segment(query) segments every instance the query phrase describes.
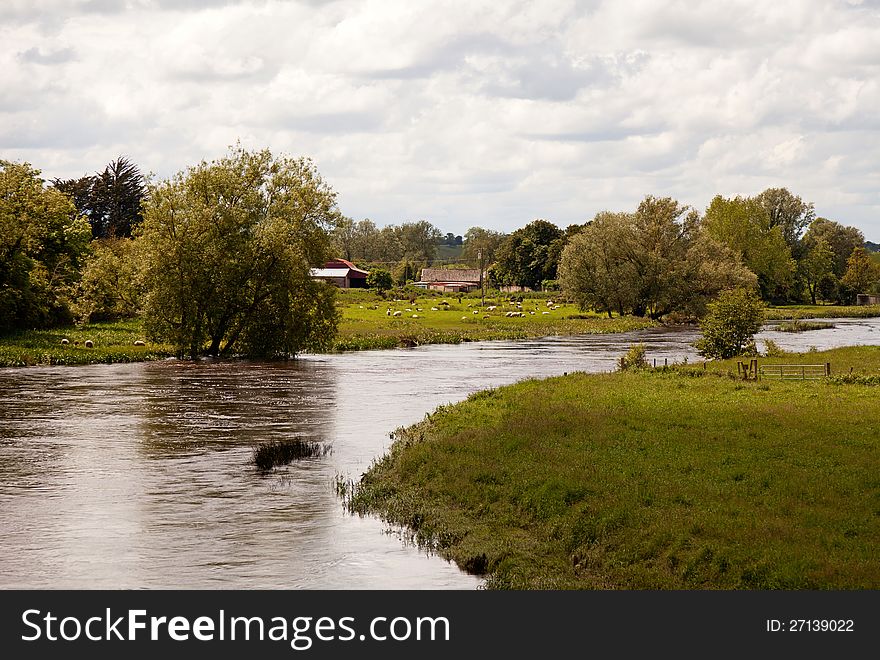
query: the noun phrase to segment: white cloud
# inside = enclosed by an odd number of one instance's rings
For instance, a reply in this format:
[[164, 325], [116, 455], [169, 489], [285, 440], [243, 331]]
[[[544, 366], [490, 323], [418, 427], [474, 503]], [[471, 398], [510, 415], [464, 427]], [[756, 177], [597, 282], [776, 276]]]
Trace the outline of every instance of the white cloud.
[[785, 186], [816, 204], [817, 212], [860, 227], [870, 239], [880, 240], [880, 116], [880, 7], [870, 1], [690, 2], [675, 0], [498, 2], [453, 0], [424, 3], [396, 0], [170, 2], [165, 0], [10, 1], [0, 6], [0, 157], [29, 160], [50, 177], [76, 176], [97, 170], [121, 153], [162, 176], [223, 153], [237, 139], [251, 147], [311, 157], [338, 192], [344, 213], [386, 223], [426, 217], [446, 231], [462, 233], [474, 223], [508, 231], [540, 216], [564, 225], [587, 219], [600, 210], [633, 208], [644, 194], [671, 195], [702, 209], [714, 194], [753, 194], [769, 186]]

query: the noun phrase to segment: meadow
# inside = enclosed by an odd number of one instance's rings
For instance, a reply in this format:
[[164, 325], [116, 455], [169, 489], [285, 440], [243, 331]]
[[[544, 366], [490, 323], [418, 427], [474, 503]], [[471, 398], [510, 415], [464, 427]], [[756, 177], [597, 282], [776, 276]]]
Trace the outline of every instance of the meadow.
[[[460, 404], [442, 407], [414, 426], [396, 430], [390, 452], [374, 464], [358, 483], [340, 484], [351, 512], [378, 514], [405, 536], [484, 577], [488, 588], [537, 589], [875, 589], [880, 588], [880, 564], [875, 560], [880, 534], [880, 394], [876, 386], [827, 379], [820, 381], [741, 381], [734, 376], [736, 360], [675, 368], [601, 374], [574, 374], [479, 392]], [[775, 358], [779, 361], [827, 362], [870, 382], [880, 382], [880, 347], [861, 347]]]

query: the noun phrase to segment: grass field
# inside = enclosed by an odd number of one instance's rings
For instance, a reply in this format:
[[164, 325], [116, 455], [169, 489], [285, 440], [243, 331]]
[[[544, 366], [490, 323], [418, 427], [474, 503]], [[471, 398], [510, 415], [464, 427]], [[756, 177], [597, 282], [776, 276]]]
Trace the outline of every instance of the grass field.
[[[174, 354], [172, 346], [146, 341], [140, 320], [128, 320], [59, 329], [27, 331], [5, 337], [0, 337], [0, 366], [59, 365], [76, 365], [102, 363], [133, 362], [160, 359]], [[85, 348], [85, 340], [92, 340], [94, 348]], [[145, 346], [135, 346], [134, 341], [145, 341]], [[66, 338], [70, 343], [66, 346], [62, 346], [61, 340]]]
[[[486, 575], [489, 588], [687, 589], [880, 589], [880, 563], [876, 559], [880, 530], [880, 395], [878, 387], [834, 382], [744, 382], [726, 376], [735, 360], [703, 367], [610, 374], [578, 374], [518, 384], [476, 394], [458, 405], [443, 407], [417, 425], [396, 431], [393, 448], [354, 485], [342, 485], [352, 511], [376, 513], [468, 571]], [[880, 347], [863, 347], [813, 354], [811, 359], [880, 375]], [[803, 355], [790, 355], [784, 359], [797, 362]]]
[[[414, 300], [385, 300], [369, 290], [340, 291], [338, 303], [342, 318], [332, 351], [383, 349], [442, 343], [503, 339], [513, 340], [558, 335], [626, 332], [657, 325], [648, 319], [629, 317], [608, 317], [594, 312], [583, 312], [576, 307], [557, 300], [556, 294], [548, 293], [531, 294], [519, 305], [510, 302], [510, 297], [495, 293], [486, 298], [483, 308], [480, 298], [434, 295], [427, 294]], [[136, 319], [78, 327], [23, 332], [0, 338], [0, 366], [21, 366], [41, 364], [85, 364], [107, 362], [128, 362], [163, 358], [173, 354], [172, 346], [147, 342], [145, 347], [134, 347], [135, 340], [146, 340], [141, 322]], [[768, 319], [800, 319], [820, 317], [880, 316], [880, 307], [792, 306], [768, 309]], [[94, 349], [84, 349], [85, 339], [93, 339]], [[66, 347], [61, 347], [61, 339], [67, 337], [72, 344]], [[522, 313], [521, 317], [510, 317], [507, 313]]]
[[631, 317], [617, 317], [610, 319], [603, 315], [580, 312], [574, 305], [554, 304], [552, 298], [527, 299], [518, 305], [502, 298], [487, 298], [482, 308], [480, 299], [449, 297], [417, 298], [414, 304], [408, 300], [368, 300], [342, 305], [342, 319], [334, 350], [354, 350], [495, 339], [521, 339], [554, 335], [624, 332], [656, 325], [650, 320]]
[[778, 320], [820, 318], [840, 318], [844, 317], [861, 318], [880, 317], [880, 305], [847, 306], [829, 305], [787, 305], [780, 307], [768, 307], [765, 316], [767, 320]]

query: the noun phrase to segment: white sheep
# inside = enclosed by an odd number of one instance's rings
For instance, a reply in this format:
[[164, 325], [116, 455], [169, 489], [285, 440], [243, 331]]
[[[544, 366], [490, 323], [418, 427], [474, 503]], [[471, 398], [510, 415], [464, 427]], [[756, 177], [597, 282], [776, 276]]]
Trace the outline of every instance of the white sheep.
[[479, 314], [479, 310], [474, 310], [472, 313], [475, 315], [478, 315]]
[[440, 310], [436, 307], [432, 307], [431, 310], [432, 311], [438, 311]]
[[60, 343], [61, 343], [62, 346], [66, 346], [70, 343], [68, 339], [66, 338], [62, 338]]
[[145, 342], [141, 340], [137, 340], [132, 344], [135, 346], [145, 346]]
[[412, 314], [412, 317], [410, 318], [417, 319], [420, 317], [416, 314]]
[[88, 348], [93, 348], [94, 345], [92, 340], [86, 340], [84, 344], [85, 347]]
[[392, 315], [394, 317], [399, 317], [402, 315], [401, 311], [397, 310], [398, 311], [394, 311]]

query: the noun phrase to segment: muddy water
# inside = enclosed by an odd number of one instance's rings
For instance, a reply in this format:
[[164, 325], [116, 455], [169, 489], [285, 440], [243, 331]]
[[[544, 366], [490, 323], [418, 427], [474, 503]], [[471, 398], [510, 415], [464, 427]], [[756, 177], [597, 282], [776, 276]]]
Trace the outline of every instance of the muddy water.
[[[438, 405], [458, 400], [479, 389], [566, 371], [609, 371], [631, 342], [646, 342], [650, 359], [674, 361], [696, 357], [690, 345], [697, 333], [692, 329], [656, 329], [619, 335], [597, 335], [516, 342], [493, 342], [307, 357], [288, 363], [214, 362], [174, 362], [0, 370], [0, 588], [476, 588], [480, 581], [388, 534], [379, 520], [345, 515], [332, 486], [337, 475], [355, 478], [389, 446], [388, 433], [399, 425], [415, 422]], [[248, 464], [255, 444], [296, 435], [333, 446], [328, 456], [303, 461], [264, 476]], [[801, 334], [761, 333], [786, 348], [880, 342], [880, 320], [835, 320], [838, 328]]]

